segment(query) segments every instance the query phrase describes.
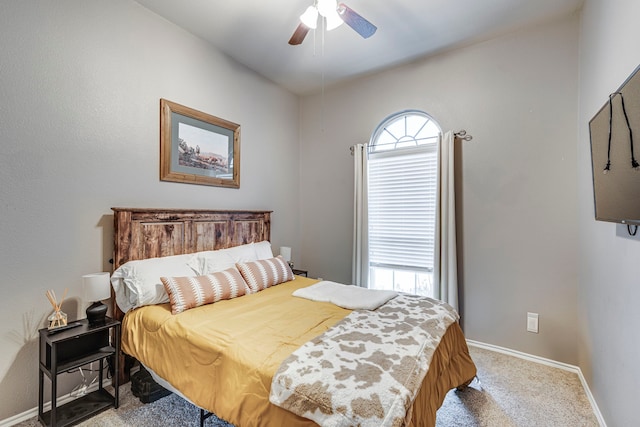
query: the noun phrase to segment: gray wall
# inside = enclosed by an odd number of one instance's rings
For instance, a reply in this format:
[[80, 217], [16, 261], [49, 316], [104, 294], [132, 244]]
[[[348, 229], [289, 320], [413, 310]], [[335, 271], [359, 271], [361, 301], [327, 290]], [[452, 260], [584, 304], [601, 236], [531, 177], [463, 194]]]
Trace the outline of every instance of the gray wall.
[[[112, 206], [153, 207], [175, 207], [274, 210], [272, 227], [274, 247], [285, 244], [298, 247], [298, 171], [294, 166], [298, 159], [298, 98], [225, 57], [200, 40], [129, 0], [0, 1], [0, 178], [0, 270], [2, 274], [0, 300], [0, 421], [37, 406], [37, 331], [51, 310], [44, 291], [52, 287], [59, 296], [69, 287], [68, 303], [62, 308], [73, 318], [83, 317], [86, 304], [81, 295], [81, 275], [110, 269], [108, 262], [112, 252]], [[241, 189], [228, 189], [159, 181], [159, 101], [161, 97], [241, 124]], [[67, 392], [81, 380], [79, 374], [68, 374], [62, 392]]]
[[[446, 130], [465, 128], [475, 137], [461, 148], [461, 270], [463, 325], [469, 338], [580, 365], [609, 426], [634, 424], [635, 386], [640, 378], [640, 346], [635, 338], [640, 322], [635, 302], [640, 296], [640, 240], [628, 238], [619, 226], [594, 221], [587, 122], [640, 61], [635, 42], [640, 34], [634, 18], [640, 15], [640, 3], [623, 0], [586, 0], [581, 23], [573, 17], [446, 53], [303, 98], [298, 117], [298, 99], [217, 52], [203, 42], [129, 0], [0, 1], [0, 141], [4, 150], [0, 160], [0, 264], [4, 279], [0, 292], [0, 421], [35, 407], [37, 391], [37, 331], [50, 311], [44, 290], [69, 288], [68, 313], [82, 318], [86, 304], [81, 298], [80, 275], [108, 269], [112, 246], [111, 206], [274, 209], [273, 246], [292, 245], [296, 264], [316, 276], [349, 282], [351, 265], [352, 184], [350, 145], [367, 141], [375, 126], [389, 114], [407, 108], [421, 108], [434, 116]], [[239, 190], [159, 182], [158, 99], [165, 98], [242, 124], [242, 178]], [[525, 311], [540, 312], [540, 335], [525, 333]], [[71, 374], [64, 382], [68, 392], [80, 378]]]
[[[301, 119], [301, 163], [304, 167], [300, 185], [303, 265], [313, 275], [349, 283], [351, 276], [353, 166], [348, 146], [367, 141], [377, 125], [389, 114], [408, 108], [424, 110], [435, 118], [445, 130], [465, 128], [475, 138], [470, 142], [462, 142], [461, 157], [461, 269], [463, 325], [468, 338], [514, 349], [577, 365], [576, 335], [577, 273], [576, 179], [577, 97], [579, 18], [573, 16], [561, 20], [439, 55], [325, 91], [324, 95], [303, 97]], [[526, 315], [528, 311], [540, 313], [540, 334], [526, 333]]]
[[[578, 151], [579, 237], [579, 340], [578, 344], [580, 365], [588, 380], [590, 387], [609, 426], [626, 426], [637, 425], [638, 396], [635, 391], [640, 380], [640, 342], [637, 337], [640, 326], [640, 314], [637, 309], [640, 298], [640, 236], [630, 239], [624, 226], [594, 220], [592, 179], [588, 122], [605, 103], [609, 94], [616, 90], [640, 63], [640, 53], [638, 46], [640, 31], [637, 20], [640, 15], [640, 2], [621, 0], [586, 0], [583, 11], [580, 57], [580, 102]], [[640, 150], [635, 137], [636, 154]]]

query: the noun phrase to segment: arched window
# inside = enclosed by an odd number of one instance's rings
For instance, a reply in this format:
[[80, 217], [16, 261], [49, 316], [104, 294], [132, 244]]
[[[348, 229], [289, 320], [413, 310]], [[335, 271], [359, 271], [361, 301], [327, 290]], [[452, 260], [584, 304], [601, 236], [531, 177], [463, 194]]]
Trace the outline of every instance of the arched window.
[[369, 287], [375, 289], [391, 289], [434, 297], [433, 278], [437, 194], [438, 148], [441, 132], [439, 124], [425, 112], [414, 110], [407, 110], [388, 116], [373, 132], [369, 145], [368, 181], [369, 267]]

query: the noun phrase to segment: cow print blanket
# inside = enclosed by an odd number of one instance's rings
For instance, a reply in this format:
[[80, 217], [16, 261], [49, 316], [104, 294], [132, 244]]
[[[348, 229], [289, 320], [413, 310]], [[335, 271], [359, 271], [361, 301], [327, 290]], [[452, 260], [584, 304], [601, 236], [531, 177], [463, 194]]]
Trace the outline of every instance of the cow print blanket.
[[427, 371], [434, 352], [447, 328], [458, 319], [458, 314], [448, 304], [428, 298], [405, 294], [401, 294], [375, 310], [356, 310], [325, 332], [302, 346], [285, 359], [273, 379], [271, 387], [270, 402], [300, 416], [313, 420], [322, 427], [352, 426], [399, 427], [407, 424], [409, 411]]

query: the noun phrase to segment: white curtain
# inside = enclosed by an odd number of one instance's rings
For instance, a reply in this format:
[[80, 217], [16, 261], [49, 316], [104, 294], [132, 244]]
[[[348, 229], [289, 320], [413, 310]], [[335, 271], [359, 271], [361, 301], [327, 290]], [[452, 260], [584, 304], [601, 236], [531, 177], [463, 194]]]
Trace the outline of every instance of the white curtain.
[[352, 275], [352, 284], [363, 287], [368, 287], [369, 263], [368, 226], [368, 167], [367, 144], [358, 144], [354, 146], [353, 154], [354, 160], [354, 221], [353, 244]]
[[455, 201], [454, 158], [454, 145], [455, 137], [454, 132], [448, 131], [442, 139], [439, 149], [437, 198], [438, 202], [438, 207], [436, 215], [436, 228], [434, 268], [434, 281], [436, 292], [435, 297], [446, 302], [458, 310], [457, 256], [456, 251], [456, 224]]

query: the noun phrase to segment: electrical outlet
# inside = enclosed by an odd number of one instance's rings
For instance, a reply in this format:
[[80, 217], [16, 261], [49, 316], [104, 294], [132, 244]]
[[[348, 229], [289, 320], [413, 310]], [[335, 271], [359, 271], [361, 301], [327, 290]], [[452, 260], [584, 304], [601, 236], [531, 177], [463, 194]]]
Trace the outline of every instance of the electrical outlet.
[[532, 313], [528, 312], [527, 315], [527, 330], [528, 332], [537, 333], [539, 332], [539, 317], [538, 313]]

